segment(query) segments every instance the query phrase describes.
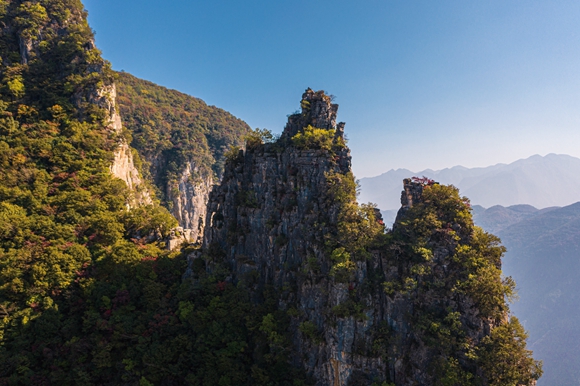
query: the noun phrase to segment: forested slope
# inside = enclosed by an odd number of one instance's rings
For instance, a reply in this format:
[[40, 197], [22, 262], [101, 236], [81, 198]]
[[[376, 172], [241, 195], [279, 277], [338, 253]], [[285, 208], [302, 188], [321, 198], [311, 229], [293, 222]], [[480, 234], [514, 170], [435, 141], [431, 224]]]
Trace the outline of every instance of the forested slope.
[[243, 146], [243, 137], [251, 131], [246, 123], [220, 108], [209, 106], [202, 100], [137, 78], [125, 72], [120, 72], [116, 81], [119, 96], [117, 100], [124, 125], [132, 135], [131, 145], [137, 149], [144, 159], [148, 162], [146, 170], [158, 185], [163, 194], [166, 194], [167, 183], [176, 182], [185, 163], [192, 162], [199, 168], [200, 175], [212, 171], [218, 178], [223, 174], [224, 154], [232, 145]]
[[[115, 178], [114, 167], [122, 147], [127, 167], [132, 166], [130, 142], [147, 154], [146, 137], [155, 134], [152, 151], [185, 158], [188, 173], [178, 172], [178, 185], [202, 167], [189, 152], [198, 146], [204, 161], [214, 148], [217, 174], [222, 144], [234, 143], [246, 126], [228, 116], [239, 131], [220, 135], [219, 117], [188, 132], [181, 124], [162, 126], [169, 115], [144, 114], [161, 127], [149, 134], [136, 120], [133, 138], [119, 126], [114, 83], [116, 77], [95, 47], [82, 5], [78, 0], [0, 1], [0, 166], [0, 384], [64, 385], [177, 385], [323, 385], [329, 379], [348, 384], [532, 385], [542, 372], [525, 346], [525, 333], [515, 318], [509, 318], [505, 298], [513, 287], [499, 275], [502, 250], [497, 239], [473, 227], [467, 201], [452, 187], [418, 183], [405, 185], [407, 197], [394, 232], [386, 233], [372, 205], [359, 206], [342, 124], [335, 122], [337, 108], [323, 92], [308, 91], [301, 100], [302, 112], [291, 116], [284, 136], [276, 141], [261, 131], [249, 135], [245, 152], [234, 148], [226, 154], [226, 183], [212, 191], [211, 212], [205, 217], [204, 248], [168, 252], [162, 239], [177, 222], [156, 200], [135, 199], [133, 179]], [[142, 95], [141, 81], [127, 78]], [[137, 106], [157, 107], [157, 102], [140, 101]], [[178, 118], [195, 125], [195, 118], [183, 116]], [[166, 106], [162, 96], [156, 96], [160, 107]], [[161, 168], [169, 180], [174, 172]], [[263, 185], [257, 183], [266, 176], [273, 176]], [[131, 119], [141, 117], [138, 107]]]

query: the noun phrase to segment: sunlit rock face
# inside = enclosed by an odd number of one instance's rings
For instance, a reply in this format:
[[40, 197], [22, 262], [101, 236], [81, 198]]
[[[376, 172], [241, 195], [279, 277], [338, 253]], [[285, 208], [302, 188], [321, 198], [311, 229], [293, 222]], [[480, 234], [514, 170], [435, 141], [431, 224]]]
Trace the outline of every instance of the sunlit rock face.
[[198, 167], [192, 162], [188, 162], [182, 172], [177, 183], [172, 188], [167, 190], [168, 199], [172, 204], [171, 212], [177, 219], [181, 227], [187, 230], [187, 240], [191, 242], [201, 242], [202, 237], [205, 224], [205, 220], [210, 192], [213, 186], [214, 181], [211, 173], [200, 173]]

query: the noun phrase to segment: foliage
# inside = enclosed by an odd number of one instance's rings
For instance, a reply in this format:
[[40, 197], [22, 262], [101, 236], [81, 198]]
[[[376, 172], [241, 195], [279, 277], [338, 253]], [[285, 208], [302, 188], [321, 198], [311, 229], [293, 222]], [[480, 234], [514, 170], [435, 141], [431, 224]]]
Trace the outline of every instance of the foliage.
[[[213, 106], [209, 106], [200, 99], [141, 80], [125, 72], [118, 73], [117, 87], [119, 108], [124, 124], [130, 132], [132, 137], [131, 145], [137, 149], [142, 157], [147, 161], [145, 174], [151, 176], [164, 197], [168, 194], [167, 189], [174, 184], [187, 162], [192, 162], [202, 176], [215, 173], [219, 178], [223, 171], [223, 167], [231, 146], [242, 146], [246, 136], [255, 135], [246, 123], [223, 110]], [[265, 136], [266, 130], [260, 132]]]
[[240, 151], [241, 151], [240, 147], [232, 145], [224, 154], [224, 159], [225, 157], [226, 162], [234, 163], [240, 160], [241, 159], [240, 155]]
[[[291, 138], [293, 143], [298, 149], [307, 150], [305, 149], [325, 150], [329, 151], [332, 150], [335, 144], [335, 129], [328, 129], [316, 128], [309, 125], [303, 129], [303, 131], [298, 133]], [[343, 143], [341, 147], [345, 147]]]
[[235, 197], [235, 202], [236, 206], [241, 206], [251, 208], [259, 208], [259, 204], [256, 195], [254, 191], [246, 190], [240, 190]]
[[246, 149], [252, 149], [266, 143], [272, 143], [278, 140], [272, 133], [272, 132], [266, 129], [261, 129], [257, 128], [245, 136], [246, 145]]
[[[5, 27], [0, 38], [2, 52], [0, 97], [0, 384], [100, 384], [289, 385], [309, 382], [303, 372], [290, 364], [291, 352], [290, 320], [301, 315], [296, 309], [279, 310], [280, 292], [266, 285], [256, 291], [230, 282], [230, 268], [220, 265], [224, 252], [215, 244], [192, 262], [193, 279], [182, 280], [188, 257], [180, 252], [169, 252], [156, 236], [165, 236], [176, 221], [158, 205], [129, 209], [125, 206], [130, 193], [123, 182], [112, 177], [109, 169], [119, 137], [108, 129], [107, 97], [99, 98], [99, 93], [112, 91], [113, 72], [95, 48], [81, 3], [76, 0], [0, 1], [0, 20]], [[351, 173], [327, 173], [327, 196], [334, 208], [325, 241], [335, 282], [350, 281], [353, 271], [377, 249], [388, 250], [401, 274], [401, 282], [385, 281], [383, 288], [412, 302], [413, 338], [421, 338], [436, 354], [432, 371], [442, 370], [440, 384], [467, 384], [480, 366], [489, 385], [528, 383], [541, 375], [541, 368], [525, 347], [525, 333], [515, 318], [506, 323], [505, 297], [513, 294], [513, 282], [500, 276], [500, 241], [472, 226], [468, 202], [454, 188], [426, 183], [422, 202], [412, 207], [391, 235], [384, 235], [384, 226], [377, 221], [375, 206], [356, 204], [356, 184]], [[123, 73], [119, 75], [119, 103], [133, 144], [145, 158], [160, 187], [176, 178], [181, 164], [193, 161], [202, 171], [220, 173], [226, 147], [239, 144], [249, 128], [243, 122], [194, 98], [161, 88]], [[295, 147], [331, 150], [343, 147], [332, 131], [308, 127], [293, 139]], [[492, 326], [491, 333], [477, 345], [468, 338], [469, 327], [457, 305], [466, 297], [479, 309], [481, 322]], [[333, 316], [365, 319], [362, 283], [360, 289], [349, 283], [349, 299], [332, 309]], [[374, 334], [373, 352], [387, 360], [396, 333], [381, 325]], [[297, 329], [314, 344], [323, 343], [323, 334], [313, 321], [305, 320]], [[255, 208], [256, 196], [241, 190], [238, 203]], [[444, 259], [448, 270], [442, 278], [433, 268], [437, 259]], [[255, 143], [268, 141], [268, 131], [253, 132]], [[274, 243], [281, 248], [292, 240], [280, 233]], [[326, 269], [318, 261], [309, 261], [314, 271]], [[160, 153], [162, 174], [154, 169]], [[20, 53], [21, 39], [31, 51]]]
[[359, 320], [366, 320], [367, 317], [363, 310], [365, 309], [364, 304], [358, 302], [351, 296], [346, 300], [338, 305], [332, 308], [332, 312], [336, 317], [343, 318], [350, 317], [354, 317]]
[[516, 317], [511, 317], [508, 323], [505, 323], [492, 330], [491, 335], [487, 336], [483, 339], [479, 348], [479, 352], [480, 362], [487, 380], [492, 386], [525, 385], [530, 384], [534, 381], [538, 380], [542, 374], [541, 362], [533, 360], [531, 356], [532, 352], [526, 349], [526, 343], [527, 335]]
[[[514, 296], [515, 285], [512, 278], [501, 278], [501, 258], [505, 250], [498, 238], [473, 225], [468, 199], [460, 196], [457, 188], [421, 181], [414, 181], [423, 185], [422, 199], [410, 208], [396, 225], [393, 232], [392, 259], [398, 259], [404, 256], [413, 257], [402, 261], [400, 282], [387, 281], [383, 283], [384, 290], [392, 297], [397, 291], [405, 294], [414, 305], [414, 330], [434, 353], [431, 368], [439, 385], [470, 385], [478, 379], [489, 385], [514, 385], [527, 384], [541, 375], [541, 364], [533, 360], [530, 351], [525, 349], [525, 333], [515, 318], [507, 323], [508, 307], [506, 301]], [[478, 343], [469, 338], [473, 325], [491, 324], [491, 333]], [[476, 316], [466, 317], [459, 303], [471, 301], [480, 313]], [[487, 380], [481, 380], [478, 371], [483, 367]], [[441, 264], [446, 268], [444, 273], [440, 270]], [[509, 355], [514, 361], [506, 360]]]
[[325, 175], [330, 198], [337, 203], [339, 208], [335, 236], [327, 240], [327, 246], [331, 248], [331, 258], [336, 264], [334, 270], [346, 271], [354, 269], [354, 264], [351, 259], [364, 259], [370, 256], [369, 252], [372, 247], [376, 248], [384, 234], [385, 227], [377, 219], [375, 206], [371, 204], [365, 204], [359, 205], [356, 201], [356, 193], [357, 185], [351, 172], [345, 174], [330, 172]]
[[[199, 271], [197, 285], [181, 279], [187, 265], [186, 255], [168, 252], [157, 238], [165, 235], [177, 222], [166, 210], [156, 205], [127, 209], [126, 202], [130, 194], [124, 182], [113, 178], [109, 169], [119, 137], [107, 128], [108, 111], [95, 95], [110, 88], [114, 75], [94, 47], [83, 7], [77, 0], [0, 1], [0, 20], [5, 27], [0, 38], [2, 52], [0, 97], [0, 384], [160, 384], [283, 385], [305, 380], [301, 373], [288, 364], [286, 328], [288, 321], [268, 303], [256, 308], [251, 304], [247, 290], [233, 286], [221, 278]], [[207, 106], [200, 101], [143, 83], [125, 74], [120, 77], [144, 94], [152, 90], [158, 92], [129, 104], [122, 101], [122, 107], [135, 109], [129, 119], [136, 143], [143, 145], [140, 150], [163, 151], [179, 155], [203, 147], [219, 149], [235, 141], [247, 126], [224, 112]], [[137, 129], [138, 118], [151, 120], [160, 126], [150, 142], [144, 140], [147, 134]], [[25, 65], [19, 51], [19, 37], [34, 41]], [[126, 83], [119, 87], [121, 95], [131, 94]], [[199, 132], [205, 145], [196, 146]]]
[[303, 321], [299, 326], [299, 331], [311, 340], [313, 343], [318, 344], [322, 343], [323, 340], [319, 330], [318, 329], [316, 325], [316, 324], [311, 321]]
[[333, 263], [330, 273], [331, 276], [335, 278], [336, 281], [344, 283], [349, 281], [356, 268], [356, 264], [351, 260], [351, 256], [349, 252], [348, 253], [344, 247], [338, 247], [332, 251], [330, 258]]
[[45, 8], [41, 4], [28, 1], [26, 1], [19, 6], [16, 11], [16, 17], [14, 18], [14, 22], [21, 36], [26, 39], [37, 39], [40, 28], [48, 21], [48, 15]]

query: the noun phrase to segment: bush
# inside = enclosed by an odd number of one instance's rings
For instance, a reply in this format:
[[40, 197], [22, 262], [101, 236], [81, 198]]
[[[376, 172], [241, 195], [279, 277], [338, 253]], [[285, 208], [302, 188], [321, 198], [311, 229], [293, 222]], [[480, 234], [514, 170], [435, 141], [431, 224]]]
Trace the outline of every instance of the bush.
[[539, 379], [543, 372], [541, 361], [535, 361], [532, 357], [532, 352], [526, 349], [526, 343], [527, 335], [516, 317], [511, 317], [510, 321], [493, 329], [491, 335], [487, 336], [483, 339], [479, 348], [479, 352], [480, 364], [483, 369], [488, 382], [492, 385], [528, 385]]
[[302, 130], [304, 131], [298, 133], [292, 137], [293, 144], [298, 148], [304, 150], [308, 149], [323, 150], [331, 150], [333, 146], [335, 131], [334, 129], [327, 129], [315, 128], [310, 125]]
[[265, 143], [273, 143], [276, 139], [272, 132], [266, 129], [261, 129], [257, 128], [252, 131], [244, 137], [246, 144], [246, 149], [253, 149]]
[[322, 337], [321, 337], [317, 327], [313, 322], [309, 321], [304, 321], [306, 322], [302, 322], [299, 326], [299, 331], [303, 333], [306, 336], [313, 342], [319, 344], [322, 342]]
[[241, 160], [240, 153], [240, 147], [232, 145], [231, 145], [229, 149], [224, 153], [224, 156], [226, 160], [226, 162], [230, 163], [234, 163], [240, 160]]

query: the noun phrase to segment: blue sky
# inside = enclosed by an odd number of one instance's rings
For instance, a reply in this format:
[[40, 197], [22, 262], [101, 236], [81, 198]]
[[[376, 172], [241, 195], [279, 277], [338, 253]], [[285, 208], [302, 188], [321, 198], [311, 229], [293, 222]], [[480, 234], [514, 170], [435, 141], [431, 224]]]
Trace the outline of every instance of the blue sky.
[[298, 109], [301, 95], [305, 88], [322, 89], [334, 95], [339, 106], [339, 121], [345, 121], [356, 177], [374, 176], [393, 168], [406, 168], [416, 171], [428, 168], [437, 169], [459, 165], [470, 167], [510, 162], [536, 154], [560, 153], [580, 157], [580, 1], [491, 0], [481, 1], [326, 0], [296, 1], [230, 0], [84, 0], [98, 46], [114, 68], [203, 99], [208, 103], [226, 109], [255, 127], [281, 132], [287, 115]]

